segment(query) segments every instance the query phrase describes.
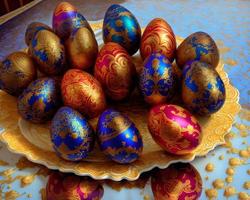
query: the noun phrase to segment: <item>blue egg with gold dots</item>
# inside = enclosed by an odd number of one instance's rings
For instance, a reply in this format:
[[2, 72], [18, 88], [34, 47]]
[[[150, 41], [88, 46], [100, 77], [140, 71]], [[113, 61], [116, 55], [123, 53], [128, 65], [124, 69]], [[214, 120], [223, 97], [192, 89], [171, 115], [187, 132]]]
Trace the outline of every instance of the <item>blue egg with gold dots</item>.
[[210, 115], [218, 111], [223, 105], [225, 101], [226, 93], [224, 84], [217, 71], [210, 65], [206, 63], [198, 61], [190, 62], [184, 67], [182, 85], [182, 97], [183, 101], [188, 109], [194, 113], [196, 113], [202, 116]]
[[103, 151], [107, 156], [107, 157], [116, 162], [123, 164], [129, 163], [133, 162], [138, 159], [143, 149], [143, 145], [142, 138], [138, 130], [133, 122], [126, 116], [119, 112], [112, 109], [107, 109], [100, 115], [97, 126], [97, 132], [98, 140], [100, 147], [101, 151]]
[[117, 43], [124, 47], [130, 55], [132, 55], [137, 52], [138, 48], [139, 49], [141, 37], [141, 29], [139, 24], [137, 20], [133, 14], [128, 10], [122, 6], [115, 4], [110, 6], [106, 12], [103, 23], [103, 37], [104, 43], [113, 42]]
[[29, 85], [18, 98], [17, 105], [18, 110], [20, 115], [26, 120], [30, 121], [34, 123], [43, 123], [51, 119], [56, 112], [60, 105], [61, 104], [60, 89], [59, 85], [55, 79], [51, 78], [40, 78], [30, 83]]
[[140, 89], [144, 98], [144, 100], [148, 103], [153, 105], [166, 102], [172, 98], [176, 87], [176, 81], [171, 62], [168, 59], [165, 55], [158, 53], [152, 53], [144, 62], [144, 66], [142, 71], [140, 75]]
[[51, 138], [53, 145], [55, 151], [56, 151], [57, 155], [66, 160], [73, 161], [78, 161], [83, 159], [87, 157], [90, 151], [92, 151], [94, 144], [94, 133], [92, 128], [84, 117], [80, 113], [73, 109], [65, 106], [60, 108], [57, 112], [53, 118], [50, 129], [51, 134]]

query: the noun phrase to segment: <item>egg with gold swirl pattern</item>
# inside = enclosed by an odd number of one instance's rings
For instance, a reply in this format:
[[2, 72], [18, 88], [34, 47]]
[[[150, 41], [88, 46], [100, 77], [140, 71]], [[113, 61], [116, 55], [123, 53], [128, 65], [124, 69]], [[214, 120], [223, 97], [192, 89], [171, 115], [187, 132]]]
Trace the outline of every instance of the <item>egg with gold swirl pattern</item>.
[[110, 42], [114, 42], [119, 44], [125, 48], [130, 55], [132, 55], [137, 52], [139, 48], [141, 37], [141, 29], [139, 24], [137, 20], [133, 14], [128, 10], [122, 6], [120, 5], [114, 4], [110, 6], [106, 12], [103, 23], [103, 37], [104, 43]]
[[204, 32], [195, 32], [187, 37], [182, 43], [178, 46], [176, 56], [176, 62], [178, 66], [182, 69], [183, 69], [184, 65], [189, 61], [196, 60], [208, 63], [209, 64], [215, 69], [219, 62], [219, 51], [215, 42], [211, 37], [211, 36]]
[[167, 58], [167, 57], [162, 54], [158, 53], [152, 53], [144, 62], [144, 66], [142, 71], [140, 75], [140, 89], [143, 95], [146, 102], [153, 105], [166, 102], [172, 98], [176, 87], [176, 79], [175, 79], [171, 63], [170, 62]]
[[130, 56], [123, 47], [116, 43], [110, 42], [105, 44], [100, 51], [96, 61], [94, 73], [95, 78], [100, 82], [106, 94], [110, 99], [115, 100], [121, 100], [127, 97], [131, 93], [134, 88], [135, 84], [136, 72], [135, 67]]
[[73, 108], [79, 111], [83, 114], [89, 118], [93, 118], [99, 115], [106, 107], [106, 102], [104, 93], [100, 84], [94, 77], [86, 72], [82, 71], [78, 69], [70, 69], [64, 74], [61, 85], [61, 91], [63, 100], [65, 105]]
[[14, 52], [7, 56], [0, 64], [0, 89], [1, 89], [12, 95], [19, 95], [32, 81], [36, 79], [37, 75], [36, 69], [33, 62], [32, 58], [27, 54], [23, 52]]
[[107, 156], [110, 159], [121, 164], [131, 163], [138, 159], [143, 149], [143, 145], [142, 138], [138, 130], [133, 122], [126, 116], [119, 112], [112, 109], [107, 109], [100, 115], [97, 126], [97, 132], [98, 140], [100, 148]]
[[171, 27], [164, 19], [160, 18], [155, 18], [148, 24], [142, 36], [140, 47], [140, 53], [144, 61], [150, 54], [158, 52], [166, 56], [171, 62], [174, 60], [176, 48], [176, 42], [175, 35]]
[[25, 119], [34, 123], [42, 123], [47, 121], [51, 119], [56, 112], [58, 108], [61, 104], [60, 89], [55, 79], [49, 78], [41, 78], [32, 82], [23, 92], [18, 98], [17, 105], [19, 114]]
[[29, 46], [29, 51], [32, 56], [38, 65], [39, 70], [44, 73], [48, 75], [58, 75], [63, 74], [67, 67], [66, 62], [65, 50], [58, 36], [52, 32], [47, 30], [40, 30], [35, 36], [31, 42]]
[[191, 164], [187, 163], [177, 163], [171, 165], [167, 168], [162, 170], [158, 170], [152, 175], [151, 182], [151, 186], [155, 200], [164, 200], [168, 199], [175, 200], [197, 200], [201, 196], [202, 190], [202, 181], [201, 177], [199, 173]]
[[198, 61], [191, 61], [193, 62], [188, 62], [183, 71], [182, 90], [182, 98], [187, 108], [191, 111], [200, 115], [209, 115], [214, 113], [218, 111], [223, 105], [225, 101], [226, 95], [225, 87], [223, 82], [218, 73], [212, 66], [206, 63]]
[[167, 104], [158, 105], [153, 107], [150, 111], [148, 119], [148, 127], [151, 134], [156, 143], [162, 147], [165, 150], [170, 153], [177, 155], [182, 155], [190, 153], [200, 144], [201, 138], [201, 127], [195, 117], [190, 114], [187, 110], [181, 107], [176, 105]]
[[94, 144], [94, 133], [91, 127], [88, 123], [86, 119], [78, 112], [69, 107], [66, 106], [59, 109], [53, 118], [50, 129], [52, 144], [53, 142], [53, 147], [57, 154], [57, 155], [66, 160], [73, 161], [78, 161], [83, 159], [87, 157], [90, 151], [92, 151]]

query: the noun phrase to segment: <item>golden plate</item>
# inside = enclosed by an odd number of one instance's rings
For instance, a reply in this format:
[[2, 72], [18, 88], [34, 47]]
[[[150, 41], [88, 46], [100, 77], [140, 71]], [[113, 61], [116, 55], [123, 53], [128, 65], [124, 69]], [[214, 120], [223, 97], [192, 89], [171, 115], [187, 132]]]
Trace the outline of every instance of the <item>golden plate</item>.
[[[10, 151], [26, 156], [30, 161], [44, 165], [51, 169], [56, 169], [65, 172], [71, 172], [81, 176], [90, 176], [95, 179], [111, 179], [117, 181], [124, 179], [131, 180], [136, 180], [141, 173], [148, 171], [156, 167], [162, 168], [166, 168], [169, 164], [177, 162], [190, 162], [197, 156], [203, 156], [220, 144], [225, 142], [224, 137], [231, 128], [236, 114], [240, 111], [239, 98], [239, 91], [231, 85], [227, 75], [223, 68], [223, 64], [221, 61], [216, 69], [220, 75], [225, 85], [227, 97], [223, 106], [218, 112], [207, 118], [197, 118], [203, 127], [203, 137], [201, 143], [195, 151], [190, 154], [183, 156], [176, 156], [168, 154], [157, 145], [153, 140], [147, 128], [147, 116], [148, 108], [136, 91], [128, 102], [114, 106], [126, 114], [134, 121], [142, 135], [144, 144], [144, 148], [143, 153], [137, 162], [127, 165], [117, 164], [106, 159], [102, 153], [98, 149], [97, 144], [95, 149], [88, 158], [88, 160], [79, 162], [71, 162], [60, 159], [52, 149], [49, 132], [49, 124], [39, 125], [33, 124], [21, 119], [18, 113], [16, 104], [17, 99], [0, 90], [0, 125], [4, 130], [0, 135], [0, 140], [5, 143]], [[134, 57], [138, 69], [142, 65], [139, 57]], [[91, 25], [95, 31], [100, 28], [101, 23]], [[95, 128], [96, 119], [90, 122]], [[177, 43], [180, 43], [182, 39], [177, 36]]]

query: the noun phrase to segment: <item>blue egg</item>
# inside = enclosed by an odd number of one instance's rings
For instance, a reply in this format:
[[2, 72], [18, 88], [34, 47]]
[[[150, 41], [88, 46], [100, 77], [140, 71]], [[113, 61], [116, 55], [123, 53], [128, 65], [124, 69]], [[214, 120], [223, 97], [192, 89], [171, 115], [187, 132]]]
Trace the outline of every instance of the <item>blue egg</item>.
[[130, 163], [134, 161], [138, 158], [141, 153], [143, 148], [143, 144], [141, 136], [138, 130], [133, 122], [129, 118], [118, 112], [112, 109], [107, 109], [100, 115], [97, 126], [97, 131], [98, 139], [101, 151], [102, 151], [112, 160], [119, 163], [123, 164]]
[[59, 109], [55, 115], [52, 121], [50, 130], [51, 134], [51, 137], [54, 149], [59, 156], [64, 159], [72, 161], [76, 161], [81, 160], [87, 157], [89, 153], [93, 148], [94, 144], [94, 133], [91, 127], [88, 123], [86, 119], [78, 112], [69, 107], [66, 106]]
[[34, 123], [43, 123], [51, 119], [57, 110], [61, 103], [60, 90], [60, 88], [58, 84], [55, 79], [49, 78], [40, 78], [30, 83], [29, 85], [18, 98], [17, 106], [20, 114], [23, 118]]
[[169, 100], [173, 97], [174, 91], [176, 87], [176, 79], [173, 70], [171, 62], [167, 59], [167, 57], [162, 54], [158, 53], [153, 53], [145, 60], [143, 69], [140, 75], [140, 89], [143, 95], [146, 102], [153, 105], [163, 103]]
[[125, 8], [119, 5], [114, 4], [110, 6], [106, 12], [104, 19], [103, 26], [103, 38], [105, 43], [110, 42], [114, 42], [119, 44], [125, 48], [128, 52], [132, 56], [139, 48], [141, 37], [141, 29], [139, 23], [131, 12]]

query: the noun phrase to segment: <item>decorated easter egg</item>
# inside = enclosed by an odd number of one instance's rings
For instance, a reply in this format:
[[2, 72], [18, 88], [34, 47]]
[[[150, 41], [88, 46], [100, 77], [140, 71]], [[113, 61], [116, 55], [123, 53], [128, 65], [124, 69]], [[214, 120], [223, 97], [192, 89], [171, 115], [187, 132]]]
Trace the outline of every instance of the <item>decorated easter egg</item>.
[[151, 186], [155, 200], [165, 200], [169, 199], [174, 200], [184, 200], [188, 199], [193, 200], [197, 200], [201, 196], [202, 188], [202, 181], [201, 177], [199, 173], [191, 164], [187, 163], [177, 163], [171, 165], [165, 169], [156, 171], [151, 178]]
[[102, 186], [100, 182], [97, 181], [87, 177], [77, 176], [65, 173], [55, 172], [53, 172], [49, 177], [46, 187], [46, 196], [47, 200], [101, 200], [103, 196], [104, 192], [103, 186]]
[[170, 62], [167, 58], [167, 57], [162, 54], [158, 53], [152, 53], [144, 62], [144, 66], [142, 71], [140, 75], [140, 89], [144, 97], [145, 101], [149, 103], [150, 104], [156, 104], [163, 103], [170, 99], [173, 96], [175, 87], [175, 78], [173, 72], [172, 66]]
[[7, 56], [0, 64], [0, 89], [1, 89], [12, 95], [19, 95], [32, 81], [36, 79], [37, 74], [31, 57], [27, 54], [23, 52], [14, 52]]
[[177, 155], [181, 155], [190, 153], [200, 144], [201, 138], [201, 127], [195, 117], [190, 114], [187, 110], [181, 107], [176, 105], [167, 104], [158, 105], [153, 107], [150, 111], [148, 119], [148, 127], [151, 134], [156, 143], [160, 146], [166, 151], [173, 154]]
[[89, 153], [92, 149], [94, 144], [94, 133], [91, 127], [88, 123], [86, 119], [78, 112], [71, 108], [66, 106], [59, 109], [53, 118], [50, 129], [51, 134], [51, 138], [53, 145], [53, 147], [56, 152], [61, 158], [72, 161], [76, 161], [81, 160], [87, 157]]
[[25, 41], [28, 46], [30, 45], [28, 44], [30, 44], [32, 40], [35, 36], [40, 30], [47, 30], [53, 32], [53, 31], [48, 25], [38, 22], [33, 22], [29, 24], [26, 30], [25, 35]]
[[123, 47], [116, 43], [110, 42], [102, 47], [97, 58], [95, 66], [94, 75], [101, 84], [105, 92], [110, 99], [117, 100], [121, 100], [127, 97], [131, 92], [134, 88], [135, 84], [136, 72], [135, 67], [130, 56]]
[[178, 46], [176, 56], [176, 61], [178, 66], [182, 69], [187, 62], [190, 61], [196, 60], [208, 63], [209, 64], [214, 68], [218, 65], [219, 61], [219, 51], [215, 42], [211, 37], [211, 36], [206, 33], [202, 32], [195, 32], [189, 36]]
[[82, 71], [78, 69], [69, 69], [65, 74], [62, 79], [61, 88], [62, 97], [65, 105], [73, 108], [79, 111], [86, 116], [90, 118], [93, 118], [97, 116], [104, 110], [106, 106], [106, 102], [104, 93], [100, 84], [94, 77], [86, 72]]
[[29, 46], [29, 51], [32, 56], [38, 65], [39, 70], [44, 73], [48, 75], [58, 75], [63, 73], [66, 69], [66, 59], [64, 47], [61, 43], [60, 39], [57, 35], [50, 31], [46, 30], [40, 30], [35, 36], [31, 42]]
[[198, 61], [194, 61], [188, 63], [186, 67], [184, 68], [182, 86], [182, 98], [187, 108], [191, 111], [200, 115], [209, 115], [214, 113], [218, 111], [224, 104], [226, 95], [225, 88], [224, 84], [217, 71], [210, 65], [206, 63]]
[[34, 123], [42, 123], [47, 121], [51, 119], [57, 110], [61, 103], [60, 94], [60, 88], [58, 88], [58, 84], [57, 84], [56, 80], [55, 80], [51, 78], [40, 78], [30, 83], [30, 84], [23, 92], [18, 98], [17, 106], [18, 108], [19, 114], [25, 119]]
[[139, 48], [141, 36], [141, 29], [139, 24], [135, 17], [130, 11], [123, 7], [124, 6], [114, 4], [110, 6], [106, 12], [103, 23], [103, 37], [104, 43], [110, 42], [114, 42], [119, 44], [125, 48], [130, 55], [133, 55]]
[[83, 28], [80, 28], [74, 33], [71, 36], [67, 41], [66, 44], [66, 48], [71, 67], [74, 68], [85, 70], [90, 68], [90, 67], [94, 66], [97, 54], [98, 54], [98, 45], [94, 35], [90, 30], [85, 27], [81, 27]]
[[143, 144], [141, 136], [138, 130], [133, 122], [126, 116], [119, 112], [112, 109], [107, 109], [100, 115], [97, 126], [97, 134], [100, 147], [101, 151], [102, 151], [106, 154], [108, 158], [116, 162], [123, 164], [130, 163], [138, 159], [138, 158], [141, 153], [143, 148]]
[[172, 62], [174, 59], [176, 48], [176, 42], [175, 35], [170, 25], [163, 19], [159, 18], [155, 18], [148, 24], [142, 36], [140, 48], [140, 53], [143, 59], [147, 58], [151, 54], [156, 52], [160, 53], [164, 55]]

